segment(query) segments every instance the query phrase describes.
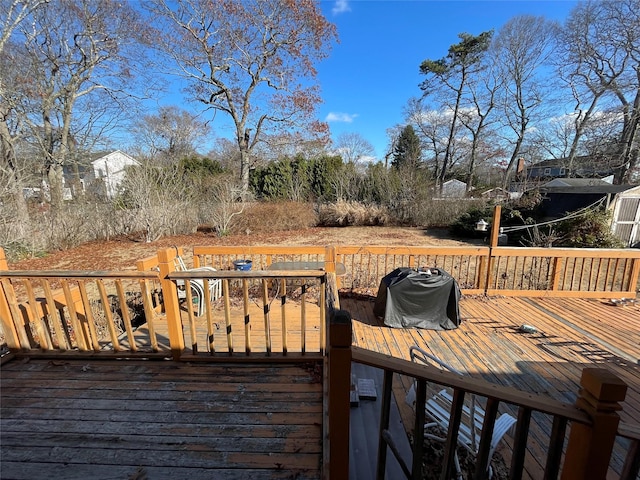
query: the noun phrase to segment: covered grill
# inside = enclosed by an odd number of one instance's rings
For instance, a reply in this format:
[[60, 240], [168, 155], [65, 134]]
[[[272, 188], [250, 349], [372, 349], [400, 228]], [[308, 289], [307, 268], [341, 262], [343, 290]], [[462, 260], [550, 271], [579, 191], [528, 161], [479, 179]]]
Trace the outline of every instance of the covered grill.
[[460, 298], [460, 290], [454, 278], [442, 269], [432, 268], [417, 270], [410, 268], [399, 268], [386, 275], [381, 281], [374, 307], [374, 314], [379, 317], [384, 317], [384, 324], [389, 327], [400, 328], [408, 328], [413, 327], [437, 330], [448, 330], [457, 328], [461, 322], [458, 303]]

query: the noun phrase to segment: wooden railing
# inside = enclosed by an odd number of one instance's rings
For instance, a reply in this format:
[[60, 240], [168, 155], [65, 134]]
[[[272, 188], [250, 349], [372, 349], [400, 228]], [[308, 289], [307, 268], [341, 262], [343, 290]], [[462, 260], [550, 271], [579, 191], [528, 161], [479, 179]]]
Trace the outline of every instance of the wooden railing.
[[[176, 271], [176, 260], [181, 249], [165, 249], [154, 256], [137, 262], [138, 271], [115, 272], [47, 271], [10, 271], [0, 248], [0, 280], [2, 287], [0, 298], [0, 315], [8, 346], [12, 351], [51, 353], [60, 352], [128, 356], [171, 355], [176, 358], [204, 355], [208, 357], [307, 356], [321, 357], [326, 349], [326, 322], [328, 301], [333, 309], [338, 307], [337, 293], [327, 298], [329, 285], [335, 292], [335, 276], [321, 270], [295, 271]], [[204, 285], [204, 314], [198, 318], [190, 283], [198, 281]], [[211, 282], [221, 282], [221, 298], [211, 298], [208, 287]], [[183, 301], [178, 299], [178, 283], [185, 285]]]
[[233, 261], [239, 259], [252, 260], [256, 269], [263, 269], [277, 261], [311, 261], [324, 262], [326, 271], [335, 273], [338, 264], [344, 267], [344, 273], [337, 277], [338, 287], [375, 292], [384, 276], [400, 267], [435, 267], [445, 270], [455, 278], [463, 293], [520, 296], [568, 296], [602, 298], [636, 297], [640, 271], [640, 251], [636, 249], [579, 249], [488, 247], [400, 247], [374, 246], [278, 247], [209, 246], [194, 248], [194, 266], [210, 266], [222, 270], [233, 268]]
[[[153, 311], [154, 303], [148, 282], [157, 278], [157, 274], [144, 272], [114, 272], [100, 271], [90, 272], [68, 271], [13, 271], [1, 270], [0, 277], [3, 293], [0, 297], [0, 316], [8, 347], [12, 351], [70, 352], [90, 354], [142, 355], [147, 356], [161, 352], [163, 343], [156, 331], [158, 323]], [[136, 334], [136, 330], [144, 324], [147, 335]]]
[[234, 260], [252, 260], [252, 270], [266, 270], [275, 262], [289, 261], [308, 262], [321, 262], [326, 263], [331, 262], [332, 248], [319, 246], [195, 246], [193, 250], [194, 267], [208, 266], [220, 270], [234, 270]]
[[377, 290], [383, 277], [397, 268], [406, 267], [414, 268], [429, 267], [435, 267], [445, 270], [455, 278], [464, 293], [473, 294], [479, 294], [484, 293], [483, 287], [490, 251], [489, 247], [396, 247], [374, 246], [336, 246], [335, 251], [335, 261], [345, 266], [346, 274], [341, 280], [341, 287], [346, 288], [372, 290]]
[[[424, 439], [424, 412], [427, 382], [454, 388], [454, 401], [445, 447], [441, 478], [451, 478], [454, 467], [454, 456], [461, 416], [454, 413], [461, 409], [466, 393], [486, 398], [485, 418], [474, 469], [474, 480], [483, 478], [490, 461], [489, 454], [493, 427], [501, 402], [518, 408], [509, 475], [510, 480], [522, 478], [530, 421], [533, 414], [550, 416], [553, 425], [547, 451], [544, 478], [550, 479], [583, 480], [606, 477], [614, 444], [618, 436], [629, 440], [621, 480], [631, 480], [637, 478], [640, 465], [638, 454], [640, 443], [639, 433], [620, 426], [617, 412], [626, 394], [626, 384], [606, 370], [594, 368], [583, 369], [580, 395], [575, 406], [554, 400], [544, 396], [524, 393], [512, 388], [491, 384], [481, 380], [463, 377], [428, 366], [421, 365], [352, 346], [350, 360], [384, 370], [377, 468], [377, 480], [384, 479], [388, 451], [394, 454], [408, 479], [422, 479], [423, 441], [413, 441], [411, 466], [403, 459], [388, 432], [390, 415], [393, 376], [397, 374], [405, 375], [417, 381], [416, 413], [412, 439]], [[343, 388], [349, 388], [348, 380], [344, 380]]]
[[541, 248], [518, 248], [498, 247], [492, 249], [486, 287], [486, 294], [515, 295], [542, 296], [619, 297], [635, 297], [638, 285], [638, 275], [640, 271], [640, 251], [636, 249], [571, 249]]

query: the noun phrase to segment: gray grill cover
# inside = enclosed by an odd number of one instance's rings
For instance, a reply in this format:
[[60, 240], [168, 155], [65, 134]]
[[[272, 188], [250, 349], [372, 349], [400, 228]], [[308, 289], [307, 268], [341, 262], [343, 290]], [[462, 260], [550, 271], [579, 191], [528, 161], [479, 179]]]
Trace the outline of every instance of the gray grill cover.
[[430, 269], [431, 275], [409, 268], [398, 268], [382, 279], [374, 306], [374, 314], [379, 317], [384, 317], [384, 325], [396, 328], [408, 328], [413, 327], [437, 330], [448, 330], [457, 328], [461, 322], [458, 304], [460, 297], [460, 293], [456, 280], [442, 269]]

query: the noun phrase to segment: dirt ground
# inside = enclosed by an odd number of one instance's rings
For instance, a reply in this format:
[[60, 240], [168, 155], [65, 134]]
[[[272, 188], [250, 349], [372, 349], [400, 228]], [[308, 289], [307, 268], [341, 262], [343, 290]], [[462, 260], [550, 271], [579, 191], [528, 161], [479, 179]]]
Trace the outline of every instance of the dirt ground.
[[184, 235], [163, 238], [155, 242], [146, 243], [124, 238], [107, 241], [96, 241], [87, 243], [72, 249], [51, 253], [45, 257], [28, 259], [9, 264], [12, 270], [125, 270], [134, 269], [136, 261], [154, 254], [161, 249], [175, 246], [184, 247], [187, 259], [193, 246], [201, 245], [366, 245], [454, 246], [470, 244], [467, 242], [451, 238], [447, 230], [400, 227], [358, 227], [326, 228], [315, 227], [301, 230], [267, 233], [253, 232], [247, 235], [232, 235], [223, 237], [199, 232], [192, 235]]

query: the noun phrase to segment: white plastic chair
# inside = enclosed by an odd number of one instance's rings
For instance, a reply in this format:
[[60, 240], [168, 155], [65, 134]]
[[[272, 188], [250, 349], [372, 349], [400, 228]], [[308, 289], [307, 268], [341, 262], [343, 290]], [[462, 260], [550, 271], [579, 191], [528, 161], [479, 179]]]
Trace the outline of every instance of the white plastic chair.
[[[469, 402], [465, 402], [457, 440], [458, 444], [475, 456], [477, 454], [485, 413], [484, 409], [476, 402], [475, 395], [469, 394]], [[427, 399], [425, 406], [425, 414], [428, 421], [425, 425], [425, 437], [443, 442], [447, 439], [426, 431], [429, 427], [439, 426], [446, 432], [448, 431], [450, 414], [453, 402], [452, 389], [444, 388]], [[489, 455], [489, 464], [499, 443], [505, 434], [512, 428], [516, 421], [514, 417], [504, 412], [495, 420]], [[419, 347], [413, 345], [410, 349], [410, 357], [413, 362], [432, 366], [436, 365], [440, 368], [460, 375], [464, 374], [448, 365]], [[414, 381], [406, 397], [406, 402], [415, 408], [416, 386]], [[457, 452], [454, 457], [457, 479], [462, 480], [463, 477]], [[489, 479], [493, 474], [490, 464], [488, 469]]]
[[[197, 316], [204, 316], [205, 308], [204, 280], [197, 278], [189, 280], [192, 296], [196, 298], [198, 302], [198, 309]], [[222, 287], [220, 279], [214, 279], [208, 281], [211, 302], [222, 296]], [[194, 272], [201, 271], [216, 271], [216, 269], [209, 267], [203, 267], [188, 269], [184, 263], [183, 259], [178, 255], [176, 259], [177, 268], [182, 271]], [[177, 280], [176, 284], [178, 288], [178, 298], [182, 300], [187, 298], [184, 280]]]

